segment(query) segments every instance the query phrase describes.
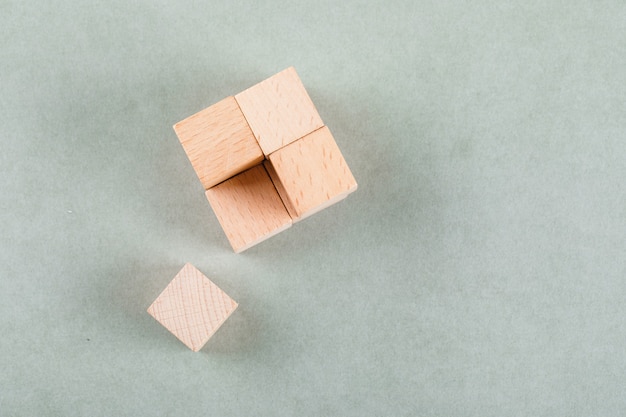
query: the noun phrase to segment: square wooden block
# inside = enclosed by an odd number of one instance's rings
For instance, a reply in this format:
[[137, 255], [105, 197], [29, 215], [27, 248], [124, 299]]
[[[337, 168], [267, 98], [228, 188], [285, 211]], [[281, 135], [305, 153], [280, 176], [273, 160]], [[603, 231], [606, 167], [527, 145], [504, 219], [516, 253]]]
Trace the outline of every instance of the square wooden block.
[[174, 125], [174, 129], [183, 147], [205, 190], [261, 162], [264, 156], [235, 98], [231, 96], [193, 115]]
[[210, 338], [239, 305], [191, 264], [187, 263], [146, 311], [194, 352], [200, 350]]
[[234, 251], [238, 253], [270, 237], [291, 226], [292, 220], [263, 165], [258, 165], [206, 191], [206, 195]]
[[298, 221], [339, 201], [357, 189], [357, 184], [329, 129], [325, 126], [269, 155], [265, 165], [287, 209], [294, 221]]
[[263, 152], [267, 155], [310, 133], [323, 126], [323, 122], [294, 68], [290, 67], [238, 94], [235, 97], [253, 132]]

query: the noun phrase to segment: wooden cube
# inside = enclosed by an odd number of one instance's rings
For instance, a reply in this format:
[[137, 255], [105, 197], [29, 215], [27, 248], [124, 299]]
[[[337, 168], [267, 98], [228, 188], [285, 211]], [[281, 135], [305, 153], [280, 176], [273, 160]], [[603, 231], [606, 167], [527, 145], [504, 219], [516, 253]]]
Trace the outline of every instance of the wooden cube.
[[174, 129], [183, 147], [205, 190], [261, 162], [264, 156], [235, 98], [231, 96], [193, 115], [174, 125]]
[[187, 263], [146, 311], [193, 351], [199, 351], [237, 307], [237, 303], [192, 265]]
[[329, 129], [325, 126], [269, 155], [265, 163], [267, 169], [287, 209], [294, 221], [298, 221], [339, 201], [357, 189], [357, 184], [332, 135]]
[[238, 94], [235, 97], [264, 153], [268, 155], [277, 150], [323, 126], [323, 122], [294, 68], [291, 67]]
[[292, 220], [263, 165], [258, 165], [206, 191], [206, 195], [234, 251], [238, 253], [270, 237], [291, 226]]

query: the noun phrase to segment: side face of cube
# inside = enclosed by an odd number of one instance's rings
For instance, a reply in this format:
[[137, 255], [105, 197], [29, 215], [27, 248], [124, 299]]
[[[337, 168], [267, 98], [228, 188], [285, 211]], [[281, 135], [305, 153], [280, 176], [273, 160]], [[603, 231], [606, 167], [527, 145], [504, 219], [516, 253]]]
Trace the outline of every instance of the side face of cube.
[[228, 239], [235, 252], [239, 253], [291, 226], [292, 220], [263, 165], [258, 165], [206, 191], [206, 196]]
[[294, 68], [290, 67], [236, 95], [235, 97], [265, 155], [269, 154], [310, 133], [324, 125], [321, 118]]
[[303, 219], [339, 201], [357, 189], [357, 184], [329, 129], [325, 126], [271, 154], [265, 164], [272, 165], [267, 169], [294, 221]]
[[205, 190], [261, 162], [265, 158], [259, 145], [234, 97], [229, 97], [189, 117], [174, 125], [174, 129], [193, 167]]

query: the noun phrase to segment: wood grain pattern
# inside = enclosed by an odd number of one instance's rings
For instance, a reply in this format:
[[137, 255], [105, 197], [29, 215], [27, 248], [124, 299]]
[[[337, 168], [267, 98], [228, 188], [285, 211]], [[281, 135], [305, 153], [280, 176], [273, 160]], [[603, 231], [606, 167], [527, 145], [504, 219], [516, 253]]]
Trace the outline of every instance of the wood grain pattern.
[[266, 165], [272, 165], [267, 169], [294, 222], [309, 216], [339, 201], [357, 189], [357, 184], [329, 129], [325, 126], [269, 155]]
[[235, 96], [238, 103], [263, 151], [267, 155], [306, 135], [323, 126], [323, 122], [294, 68], [290, 67]]
[[193, 115], [174, 125], [174, 129], [183, 147], [205, 190], [262, 161], [264, 156], [244, 116], [235, 99], [231, 96]]
[[193, 351], [199, 351], [237, 307], [237, 303], [192, 265], [187, 263], [146, 311]]
[[284, 205], [292, 219], [292, 220], [296, 220], [299, 216], [297, 210], [292, 204], [288, 196], [287, 192], [279, 178], [270, 160], [264, 160], [264, 166], [278, 193]]
[[258, 165], [206, 191], [206, 195], [234, 251], [238, 253], [270, 237], [291, 226], [292, 221], [269, 176], [262, 165]]

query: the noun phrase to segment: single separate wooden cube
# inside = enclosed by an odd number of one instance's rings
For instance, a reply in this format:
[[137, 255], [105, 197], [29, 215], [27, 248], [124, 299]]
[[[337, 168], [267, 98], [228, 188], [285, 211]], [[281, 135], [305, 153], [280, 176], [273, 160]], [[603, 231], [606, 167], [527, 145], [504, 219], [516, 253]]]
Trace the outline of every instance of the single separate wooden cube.
[[199, 351], [237, 307], [237, 303], [192, 265], [187, 263], [146, 311], [193, 351]]
[[323, 126], [323, 122], [294, 68], [290, 67], [275, 75], [236, 95], [236, 99], [264, 153], [268, 155], [277, 150]]
[[286, 207], [294, 222], [300, 220], [325, 208], [339, 201], [357, 189], [357, 184], [329, 129], [325, 126], [269, 155], [265, 165]]
[[261, 162], [264, 156], [235, 98], [231, 96], [189, 117], [174, 125], [174, 129], [183, 147], [205, 190]]
[[238, 253], [270, 237], [291, 226], [292, 220], [263, 165], [258, 165], [206, 191], [206, 195], [234, 251]]

